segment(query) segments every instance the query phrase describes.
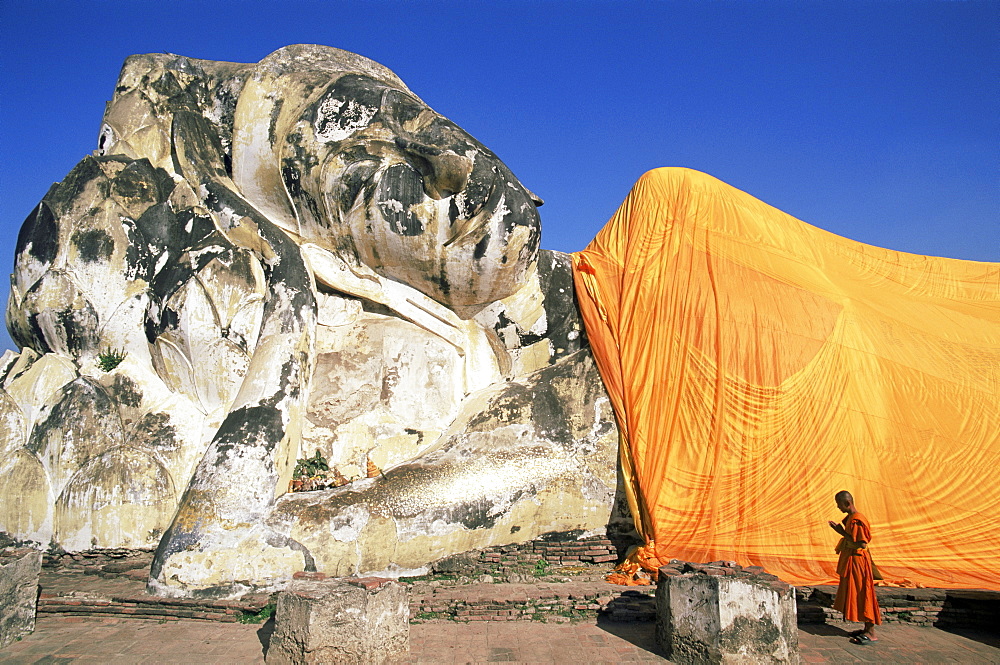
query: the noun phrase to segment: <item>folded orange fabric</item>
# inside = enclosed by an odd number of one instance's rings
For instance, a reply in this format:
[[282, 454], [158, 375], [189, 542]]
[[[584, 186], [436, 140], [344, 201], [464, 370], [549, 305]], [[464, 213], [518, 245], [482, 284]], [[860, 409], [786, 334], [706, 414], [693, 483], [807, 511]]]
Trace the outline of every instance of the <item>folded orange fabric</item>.
[[733, 560], [744, 565], [758, 565], [794, 584], [830, 582], [836, 579], [836, 536], [826, 522], [840, 518], [832, 497], [846, 488], [878, 528], [879, 566], [884, 576], [927, 586], [1000, 589], [1000, 485], [995, 476], [1000, 464], [1000, 264], [913, 255], [865, 245], [815, 228], [705, 174], [672, 168], [652, 170], [638, 181], [619, 210], [586, 249], [573, 255], [578, 300], [592, 348], [620, 424], [622, 467], [636, 525], [659, 560]]

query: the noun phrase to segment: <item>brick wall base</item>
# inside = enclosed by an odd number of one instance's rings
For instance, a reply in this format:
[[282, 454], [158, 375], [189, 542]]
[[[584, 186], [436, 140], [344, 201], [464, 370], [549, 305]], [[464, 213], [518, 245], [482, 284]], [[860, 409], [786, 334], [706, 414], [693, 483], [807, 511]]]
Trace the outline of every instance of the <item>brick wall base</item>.
[[[913, 625], [943, 628], [962, 627], [996, 630], [996, 619], [1000, 614], [1000, 592], [977, 590], [953, 590], [932, 588], [914, 589], [891, 587], [877, 587], [876, 592], [884, 624], [903, 623]], [[836, 593], [836, 586], [798, 587], [797, 594], [799, 601], [799, 624], [812, 623], [822, 623], [842, 620], [842, 615], [832, 608]]]
[[[532, 542], [494, 547], [450, 557], [434, 564], [432, 574], [418, 578], [402, 578], [409, 587], [411, 620], [448, 619], [462, 621], [501, 621], [524, 620], [565, 621], [602, 616], [615, 621], [654, 621], [655, 615], [654, 587], [621, 587], [601, 581], [619, 559], [619, 549], [605, 536], [581, 538], [573, 534], [549, 534]], [[995, 630], [996, 617], [1000, 615], [1000, 592], [879, 587], [877, 593], [885, 622], [938, 627], [965, 627]], [[248, 614], [258, 613], [269, 601], [268, 595], [247, 596], [237, 601], [178, 600], [142, 595], [116, 596], [99, 599], [48, 595], [43, 584], [38, 613], [134, 616], [152, 618], [193, 618], [218, 621], [234, 621]], [[50, 552], [44, 557], [42, 574], [63, 568], [76, 574], [145, 579], [153, 552], [129, 550], [99, 550], [79, 553]], [[832, 586], [797, 587], [798, 624], [823, 623], [842, 619], [831, 607], [837, 590]]]

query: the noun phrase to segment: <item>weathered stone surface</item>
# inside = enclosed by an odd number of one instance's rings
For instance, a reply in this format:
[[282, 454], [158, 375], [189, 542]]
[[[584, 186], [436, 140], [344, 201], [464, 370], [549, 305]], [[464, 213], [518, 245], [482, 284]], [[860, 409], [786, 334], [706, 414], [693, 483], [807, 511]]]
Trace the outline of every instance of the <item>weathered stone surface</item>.
[[682, 663], [799, 663], [795, 590], [771, 575], [745, 571], [731, 561], [705, 565], [686, 564], [682, 572], [668, 566], [661, 568], [656, 591], [656, 640], [671, 661]]
[[389, 579], [363, 578], [355, 580], [294, 581], [278, 597], [275, 619], [275, 629], [271, 637], [266, 657], [266, 663], [287, 664], [339, 663], [343, 664], [401, 662], [409, 652], [409, 608], [406, 587]]
[[548, 531], [599, 531], [608, 521], [616, 486], [617, 433], [611, 424], [611, 410], [588, 352], [580, 351], [523, 379], [496, 386], [469, 397], [466, 408], [432, 452], [384, 472], [384, 476], [331, 490], [283, 495], [270, 520], [275, 531], [286, 533], [313, 552], [318, 569], [332, 575], [347, 575], [373, 571], [390, 572], [411, 571], [456, 552], [533, 539]]
[[147, 452], [121, 445], [89, 458], [62, 490], [56, 502], [54, 540], [70, 551], [78, 551], [94, 547], [99, 543], [115, 543], [115, 547], [140, 548], [154, 546], [170, 523], [176, 503], [176, 494], [170, 476], [163, 465]]
[[[539, 249], [538, 201], [491, 151], [422, 102], [389, 70], [360, 56], [324, 47], [299, 45], [279, 50], [257, 64], [220, 63], [158, 53], [127, 59], [102, 124], [97, 150], [52, 188], [26, 220], [19, 236], [6, 320], [21, 353], [0, 360], [0, 471], [0, 528], [43, 545], [53, 541], [67, 549], [159, 546], [151, 569], [151, 590], [170, 595], [231, 595], [255, 587], [281, 584], [303, 569], [345, 574], [421, 568], [456, 552], [526, 540], [546, 531], [602, 531], [612, 511], [617, 441], [612, 414], [587, 349], [573, 296], [569, 257]], [[296, 460], [319, 451], [348, 486], [326, 494], [285, 496]]]
[[9, 549], [0, 551], [0, 649], [34, 630], [39, 575], [41, 567], [41, 552], [30, 549]]
[[0, 465], [0, 523], [7, 532], [17, 535], [21, 539], [41, 542], [51, 537], [53, 526], [53, 508], [51, 488], [45, 468], [37, 456], [25, 449], [21, 448], [6, 456]]

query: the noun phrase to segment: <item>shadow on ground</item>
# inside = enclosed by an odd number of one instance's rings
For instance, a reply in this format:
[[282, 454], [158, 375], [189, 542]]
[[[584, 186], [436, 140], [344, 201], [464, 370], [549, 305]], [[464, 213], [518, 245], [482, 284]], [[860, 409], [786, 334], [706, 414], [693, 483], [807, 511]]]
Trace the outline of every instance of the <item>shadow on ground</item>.
[[601, 617], [596, 621], [599, 628], [648, 652], [662, 657], [663, 653], [656, 643], [655, 638], [655, 622], [651, 621], [629, 622], [620, 622]]
[[826, 637], [842, 637], [846, 638], [850, 637], [853, 633], [838, 626], [827, 624], [801, 624], [797, 627], [802, 631], [814, 635]]
[[939, 630], [971, 640], [975, 641], [990, 647], [1000, 648], [1000, 628], [996, 631], [992, 632], [981, 629], [953, 627], [940, 627]]
[[255, 632], [262, 647], [262, 655], [266, 658], [270, 643], [271, 638], [275, 629], [275, 621], [274, 617], [271, 617]]

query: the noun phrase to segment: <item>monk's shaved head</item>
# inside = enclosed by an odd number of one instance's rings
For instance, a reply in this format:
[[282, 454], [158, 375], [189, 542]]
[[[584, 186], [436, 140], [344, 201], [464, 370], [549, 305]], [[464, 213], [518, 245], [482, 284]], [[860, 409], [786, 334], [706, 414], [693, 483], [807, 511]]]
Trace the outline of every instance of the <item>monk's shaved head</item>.
[[853, 497], [850, 492], [846, 491], [847, 490], [843, 490], [838, 492], [835, 496], [835, 500], [839, 501], [842, 499], [849, 503], [853, 503]]

